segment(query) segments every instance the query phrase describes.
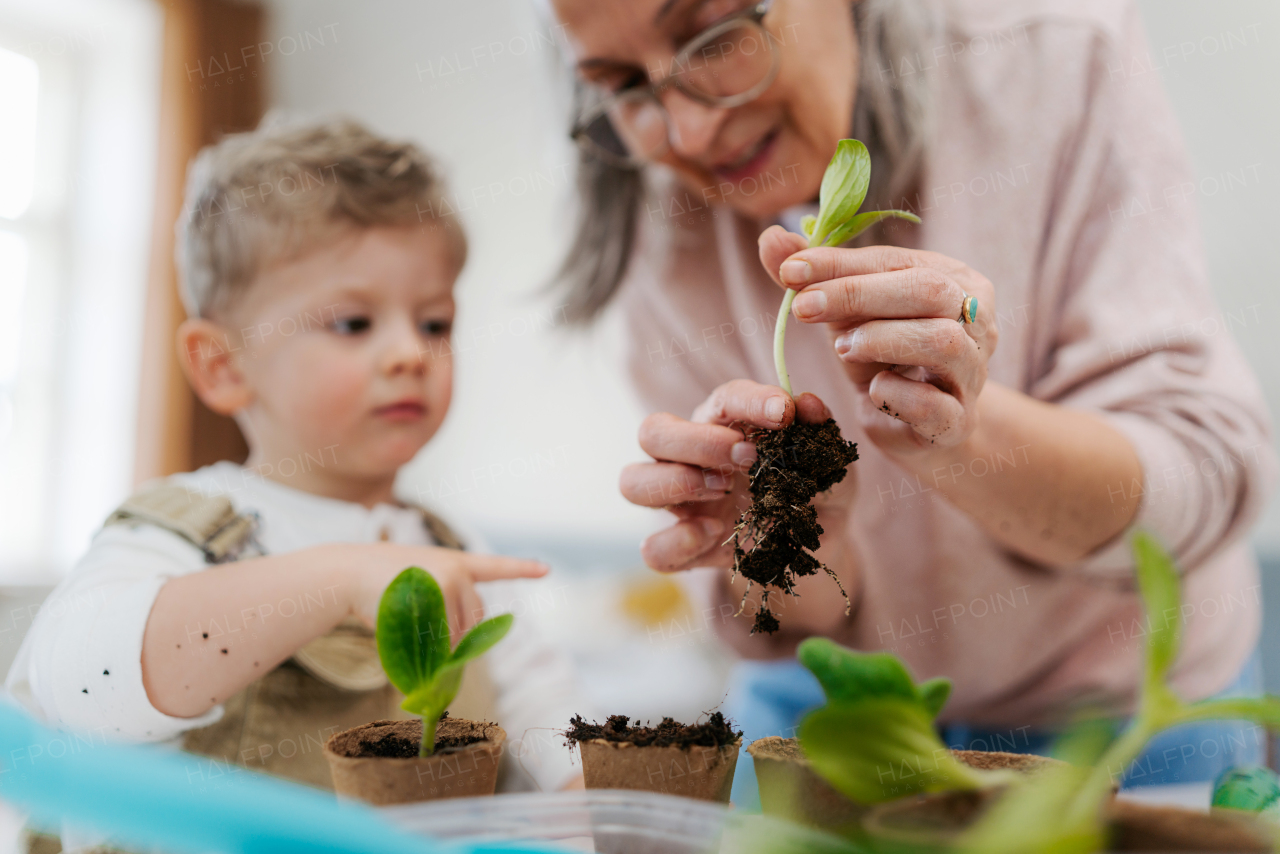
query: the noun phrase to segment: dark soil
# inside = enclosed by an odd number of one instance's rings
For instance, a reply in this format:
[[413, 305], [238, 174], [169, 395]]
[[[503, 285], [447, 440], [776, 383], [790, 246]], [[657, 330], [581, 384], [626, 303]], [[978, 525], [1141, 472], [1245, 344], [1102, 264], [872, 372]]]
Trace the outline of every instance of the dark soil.
[[732, 722], [726, 719], [721, 712], [713, 712], [706, 723], [690, 725], [676, 722], [671, 718], [663, 718], [660, 724], [655, 727], [628, 724], [630, 717], [621, 715], [610, 715], [605, 724], [589, 723], [576, 714], [564, 734], [567, 743], [572, 744], [600, 739], [612, 742], [628, 742], [640, 747], [648, 746], [665, 747], [687, 747], [696, 746], [717, 747], [734, 743], [742, 737], [742, 731], [733, 729]]
[[851, 463], [858, 459], [856, 444], [843, 439], [834, 419], [818, 425], [795, 423], [782, 430], [761, 430], [748, 433], [746, 437], [756, 445], [757, 460], [749, 472], [752, 503], [741, 515], [734, 533], [734, 572], [765, 588], [751, 633], [774, 633], [781, 627], [778, 619], [768, 605], [772, 589], [793, 596], [796, 579], [823, 570], [835, 580], [848, 606], [848, 598], [834, 573], [811, 554], [819, 548], [822, 530], [812, 498], [843, 480]]
[[[358, 733], [358, 738], [351, 744], [334, 745], [336, 752], [349, 756], [389, 758], [418, 758], [422, 736], [422, 719], [380, 721], [369, 729]], [[447, 718], [447, 711], [441, 718], [437, 726], [434, 750], [438, 751], [461, 748], [486, 740], [485, 731], [494, 724]]]

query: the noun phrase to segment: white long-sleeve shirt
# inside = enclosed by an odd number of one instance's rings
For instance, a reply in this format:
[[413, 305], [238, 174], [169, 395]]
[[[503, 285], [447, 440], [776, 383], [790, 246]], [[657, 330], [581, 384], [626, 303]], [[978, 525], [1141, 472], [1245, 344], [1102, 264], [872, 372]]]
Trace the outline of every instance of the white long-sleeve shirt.
[[[141, 655], [144, 630], [158, 591], [170, 579], [211, 568], [198, 548], [169, 530], [146, 524], [107, 526], [96, 535], [89, 550], [42, 606], [20, 648], [4, 687], [31, 712], [52, 725], [121, 740], [155, 742], [177, 740], [183, 732], [212, 724], [223, 716], [221, 704], [198, 717], [182, 718], [163, 714], [152, 705], [142, 684]], [[484, 657], [496, 692], [496, 715], [522, 765], [544, 791], [561, 787], [575, 771], [569, 751], [548, 735], [588, 707], [578, 689], [570, 660], [542, 639], [530, 612], [556, 597], [547, 595], [549, 580], [484, 583], [478, 587], [488, 615], [510, 611], [517, 616], [509, 635]], [[381, 504], [372, 508], [310, 494], [264, 479], [237, 464], [222, 462], [191, 473], [172, 476], [171, 481], [205, 495], [227, 495], [238, 513], [255, 512], [261, 520], [255, 537], [269, 556], [329, 543], [369, 543], [387, 541], [407, 545], [434, 545], [417, 509]], [[477, 536], [458, 530], [471, 551], [482, 551]], [[277, 613], [288, 613], [290, 603], [270, 603]], [[307, 607], [302, 590], [291, 607]]]

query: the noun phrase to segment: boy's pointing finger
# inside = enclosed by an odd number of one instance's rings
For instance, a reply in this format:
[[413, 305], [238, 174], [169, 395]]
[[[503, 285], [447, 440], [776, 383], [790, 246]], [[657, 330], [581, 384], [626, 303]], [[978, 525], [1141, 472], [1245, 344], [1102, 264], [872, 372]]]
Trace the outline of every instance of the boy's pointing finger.
[[466, 554], [461, 556], [462, 565], [476, 582], [527, 578], [539, 578], [547, 574], [549, 567], [540, 561], [493, 555], [478, 555]]

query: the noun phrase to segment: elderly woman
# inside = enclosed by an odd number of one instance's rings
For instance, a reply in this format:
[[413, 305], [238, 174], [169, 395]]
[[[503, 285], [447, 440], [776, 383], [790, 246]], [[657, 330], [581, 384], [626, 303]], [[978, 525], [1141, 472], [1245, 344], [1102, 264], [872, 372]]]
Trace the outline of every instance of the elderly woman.
[[[553, 0], [573, 49], [583, 102], [574, 133], [583, 147], [581, 225], [564, 270], [576, 316], [588, 319], [617, 299], [629, 327], [633, 382], [651, 409], [639, 441], [654, 461], [626, 468], [620, 486], [628, 500], [674, 513], [672, 524], [643, 543], [644, 559], [657, 570], [701, 570], [706, 595], [736, 608], [744, 590], [730, 580], [731, 550], [724, 544], [745, 501], [745, 472], [756, 457], [745, 431], [833, 417], [862, 454], [845, 483], [818, 501], [824, 561], [840, 578], [852, 608], [822, 573], [802, 580], [774, 635], [749, 635], [750, 618], [715, 620], [717, 630], [741, 655], [727, 704], [752, 737], [791, 733], [802, 711], [822, 701], [817, 685], [790, 659], [799, 640], [817, 633], [858, 649], [894, 651], [922, 678], [949, 675], [956, 686], [939, 720], [952, 746], [1036, 751], [1072, 711], [1085, 707], [1122, 718], [1132, 710], [1144, 632], [1127, 535], [1138, 527], [1154, 532], [1173, 553], [1184, 574], [1185, 643], [1172, 682], [1186, 698], [1260, 690], [1256, 651], [1261, 619], [1257, 565], [1244, 536], [1267, 500], [1276, 470], [1262, 395], [1211, 296], [1179, 130], [1156, 75], [1130, 73], [1147, 51], [1133, 3], [882, 0]], [[797, 221], [816, 210], [817, 187], [839, 138], [863, 139], [872, 154], [873, 185], [865, 208], [907, 208], [923, 222], [888, 221], [850, 247], [807, 249]], [[1221, 767], [1261, 756], [1261, 736], [1220, 726], [1170, 735], [1129, 771], [1130, 783], [1207, 779]], [[770, 332], [785, 287], [798, 289], [787, 347], [796, 399], [775, 385]]]

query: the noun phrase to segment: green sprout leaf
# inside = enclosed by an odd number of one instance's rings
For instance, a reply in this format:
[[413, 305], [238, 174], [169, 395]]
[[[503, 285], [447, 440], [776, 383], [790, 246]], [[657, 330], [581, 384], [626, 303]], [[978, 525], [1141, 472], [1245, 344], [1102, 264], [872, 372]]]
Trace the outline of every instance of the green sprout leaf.
[[886, 219], [893, 218], [905, 219], [917, 224], [921, 222], [919, 217], [908, 211], [896, 210], [871, 211], [859, 214], [833, 230], [822, 243], [826, 246], [838, 246], [854, 238], [870, 227]]
[[944, 678], [934, 678], [918, 685], [918, 690], [925, 707], [930, 713], [931, 718], [935, 718], [940, 713], [948, 698], [952, 687], [951, 680]]
[[427, 683], [449, 655], [449, 635], [444, 597], [437, 582], [430, 574], [418, 567], [410, 567], [401, 572], [384, 591], [379, 603], [376, 631], [377, 646], [383, 668], [392, 684], [404, 694], [409, 694]]
[[513, 614], [503, 614], [484, 621], [473, 627], [459, 642], [450, 657], [450, 664], [463, 665], [485, 653], [508, 633], [514, 621]]
[[446, 610], [443, 594], [436, 580], [422, 568], [410, 567], [401, 572], [385, 590], [379, 603], [376, 637], [380, 661], [392, 684], [406, 696], [400, 708], [423, 717], [424, 726], [420, 756], [433, 753], [437, 721], [458, 693], [466, 664], [486, 652], [507, 634], [515, 620], [509, 613], [490, 618], [473, 627], [451, 652]]
[[801, 218], [800, 223], [802, 231], [806, 237], [812, 237], [816, 221], [816, 217], [812, 215], [806, 215]]
[[932, 722], [949, 696], [951, 684], [947, 679], [932, 679], [917, 685], [899, 658], [887, 653], [859, 653], [825, 638], [810, 638], [799, 644], [797, 660], [817, 677], [828, 703], [804, 717], [799, 729], [799, 740], [815, 771], [850, 799], [863, 804], [871, 804], [919, 792], [977, 788], [984, 784], [984, 776], [955, 761], [937, 734]]
[[854, 217], [865, 198], [870, 182], [870, 155], [865, 145], [860, 140], [846, 139], [838, 142], [837, 149], [824, 173], [819, 195], [819, 211], [811, 239], [811, 243], [822, 244], [830, 233]]
[[814, 770], [842, 794], [859, 804], [873, 804], [922, 792], [977, 789], [983, 784], [977, 773], [956, 761], [933, 729], [933, 718], [921, 703], [891, 696], [853, 701], [832, 701], [807, 715], [800, 724], [798, 737]]
[[813, 637], [802, 642], [797, 650], [797, 660], [817, 678], [829, 702], [846, 701], [857, 701], [870, 698], [896, 697], [915, 703], [921, 699], [915, 684], [903, 663], [890, 653], [861, 653], [842, 646], [827, 638]]

